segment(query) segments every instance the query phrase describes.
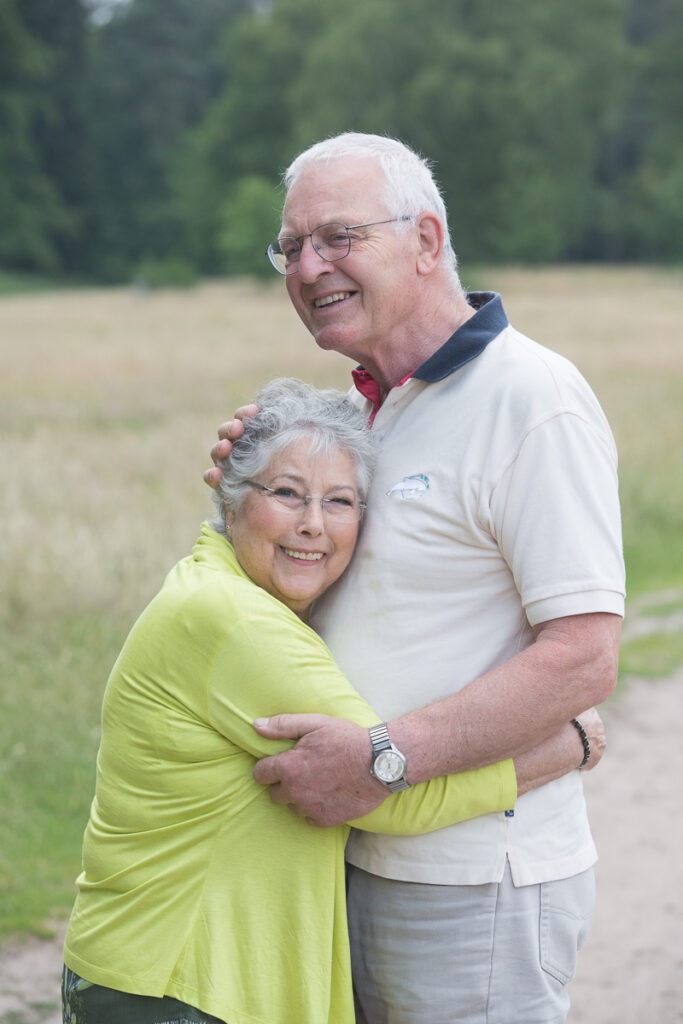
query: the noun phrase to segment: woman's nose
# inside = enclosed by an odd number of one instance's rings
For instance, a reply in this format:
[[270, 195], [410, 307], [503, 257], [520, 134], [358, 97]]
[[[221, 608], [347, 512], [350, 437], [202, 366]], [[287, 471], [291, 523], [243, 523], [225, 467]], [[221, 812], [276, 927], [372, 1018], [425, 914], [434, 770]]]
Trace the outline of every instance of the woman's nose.
[[318, 498], [310, 498], [303, 506], [300, 513], [300, 520], [298, 525], [297, 532], [313, 535], [320, 535], [325, 529], [324, 515], [321, 500]]

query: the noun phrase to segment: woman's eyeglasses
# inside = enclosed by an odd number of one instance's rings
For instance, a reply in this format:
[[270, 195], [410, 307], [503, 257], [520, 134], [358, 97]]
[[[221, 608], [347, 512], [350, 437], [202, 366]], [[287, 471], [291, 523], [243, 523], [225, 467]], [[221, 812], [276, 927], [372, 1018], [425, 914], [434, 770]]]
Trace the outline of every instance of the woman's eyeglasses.
[[363, 502], [341, 495], [316, 496], [302, 494], [290, 486], [271, 488], [252, 480], [246, 480], [245, 483], [261, 492], [291, 512], [299, 512], [305, 508], [313, 501], [318, 501], [321, 506], [323, 513], [341, 522], [355, 522], [361, 519], [366, 506]]

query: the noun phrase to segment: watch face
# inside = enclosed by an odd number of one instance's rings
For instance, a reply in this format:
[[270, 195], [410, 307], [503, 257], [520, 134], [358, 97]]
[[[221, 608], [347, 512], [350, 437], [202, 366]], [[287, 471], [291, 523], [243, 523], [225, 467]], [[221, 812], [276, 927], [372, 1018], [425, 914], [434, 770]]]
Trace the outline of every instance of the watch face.
[[396, 751], [390, 750], [386, 750], [381, 752], [374, 761], [373, 770], [375, 776], [385, 783], [393, 782], [401, 778], [405, 770], [405, 757]]

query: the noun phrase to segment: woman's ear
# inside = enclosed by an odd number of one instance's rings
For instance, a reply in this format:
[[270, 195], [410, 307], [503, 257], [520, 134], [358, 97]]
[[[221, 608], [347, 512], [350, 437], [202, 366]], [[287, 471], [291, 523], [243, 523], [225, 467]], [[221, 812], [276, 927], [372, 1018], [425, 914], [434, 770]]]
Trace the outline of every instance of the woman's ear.
[[418, 273], [427, 275], [435, 269], [440, 262], [443, 249], [444, 237], [444, 230], [440, 220], [435, 214], [430, 212], [420, 215], [417, 221], [417, 228], [419, 245], [417, 265]]

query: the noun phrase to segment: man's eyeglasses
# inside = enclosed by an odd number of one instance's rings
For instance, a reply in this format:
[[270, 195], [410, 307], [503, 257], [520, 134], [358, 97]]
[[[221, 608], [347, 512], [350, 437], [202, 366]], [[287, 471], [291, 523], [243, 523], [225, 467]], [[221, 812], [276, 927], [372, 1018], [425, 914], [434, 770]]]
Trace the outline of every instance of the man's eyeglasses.
[[338, 223], [331, 223], [320, 226], [310, 233], [297, 237], [282, 236], [271, 242], [266, 251], [272, 265], [280, 274], [289, 275], [297, 272], [304, 241], [309, 237], [316, 253], [326, 262], [337, 262], [349, 254], [353, 237], [351, 233], [360, 229], [392, 223], [414, 220], [413, 214], [390, 219], [349, 226]]
[[356, 522], [361, 519], [366, 507], [365, 503], [341, 495], [321, 496], [307, 495], [300, 493], [297, 489], [290, 486], [282, 486], [275, 488], [271, 488], [252, 480], [246, 480], [245, 483], [261, 492], [265, 495], [292, 512], [298, 512], [307, 507], [313, 501], [319, 501], [323, 512], [339, 522]]

